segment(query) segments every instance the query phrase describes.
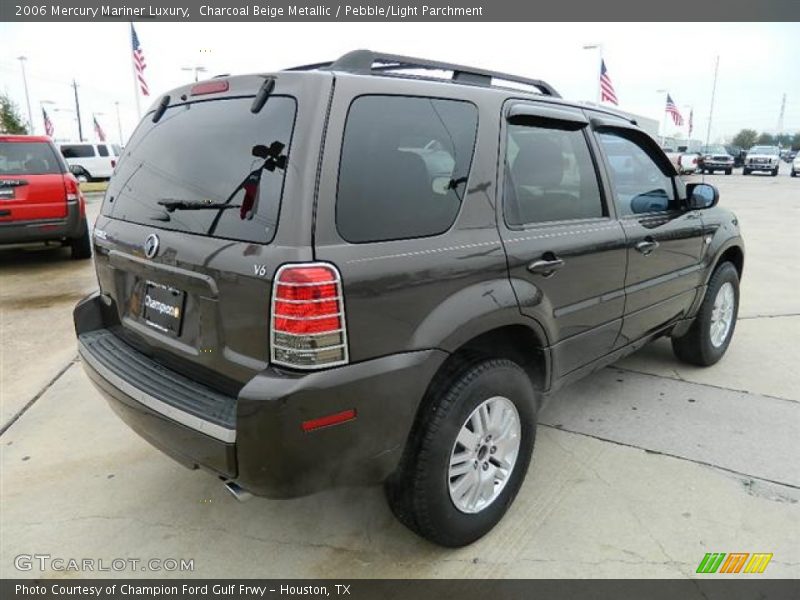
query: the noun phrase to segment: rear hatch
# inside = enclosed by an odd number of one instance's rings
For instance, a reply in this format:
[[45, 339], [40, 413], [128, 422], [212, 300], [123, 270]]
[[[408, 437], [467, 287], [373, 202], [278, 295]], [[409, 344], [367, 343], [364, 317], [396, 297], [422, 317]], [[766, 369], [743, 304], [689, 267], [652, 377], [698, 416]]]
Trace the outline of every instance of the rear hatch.
[[114, 301], [120, 321], [111, 329], [128, 343], [163, 364], [225, 393], [235, 394], [253, 375], [267, 366], [269, 359], [270, 306], [273, 274], [282, 263], [312, 260], [311, 224], [315, 181], [331, 79], [331, 75], [282, 73], [274, 76], [275, 86], [261, 109], [254, 105], [254, 97], [271, 77], [251, 76], [212, 81], [173, 91], [159, 101], [167, 107], [160, 116], [151, 107], [127, 144], [108, 189], [95, 230], [96, 264], [101, 292]]
[[13, 138], [0, 136], [0, 222], [14, 222], [64, 219], [67, 215], [67, 206], [64, 176], [65, 167], [50, 143], [43, 141], [23, 141], [19, 138]]

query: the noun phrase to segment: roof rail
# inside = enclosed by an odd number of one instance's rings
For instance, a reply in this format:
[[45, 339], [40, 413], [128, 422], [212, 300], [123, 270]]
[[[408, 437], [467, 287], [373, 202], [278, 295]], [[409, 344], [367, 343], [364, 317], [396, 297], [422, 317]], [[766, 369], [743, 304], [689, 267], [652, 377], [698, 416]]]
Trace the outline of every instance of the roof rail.
[[535, 87], [541, 94], [557, 98], [561, 97], [552, 86], [541, 80], [526, 78], [511, 74], [447, 63], [398, 55], [380, 53], [367, 50], [355, 50], [344, 55], [332, 62], [318, 63], [291, 68], [286, 71], [299, 71], [325, 69], [367, 74], [413, 69], [452, 71], [452, 81], [462, 83], [491, 87], [493, 79]]

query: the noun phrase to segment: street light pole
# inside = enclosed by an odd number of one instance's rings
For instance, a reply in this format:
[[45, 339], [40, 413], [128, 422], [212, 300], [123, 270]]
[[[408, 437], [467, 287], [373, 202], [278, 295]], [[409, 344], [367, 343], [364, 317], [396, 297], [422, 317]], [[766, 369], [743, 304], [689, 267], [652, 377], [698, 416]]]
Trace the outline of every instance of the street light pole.
[[596, 98], [597, 103], [600, 104], [602, 100], [602, 91], [600, 77], [602, 69], [603, 55], [603, 45], [599, 43], [593, 44], [584, 45], [582, 49], [586, 50], [597, 49], [599, 57], [598, 62], [598, 66], [596, 74], [597, 87]]
[[182, 67], [181, 70], [184, 71], [194, 72], [194, 81], [198, 83], [199, 77], [198, 73], [208, 71], [204, 66], [198, 66], [200, 65], [192, 67]]
[[27, 80], [25, 66], [25, 60], [26, 62], [28, 57], [24, 56], [17, 57], [20, 62], [21, 66], [23, 81], [27, 107], [29, 120], [30, 134], [35, 134], [34, 122], [33, 122], [31, 106], [30, 100]]
[[663, 148], [666, 144], [666, 106], [668, 95], [668, 90], [664, 89], [656, 90], [656, 93], [664, 93], [664, 101], [662, 118], [661, 122], [662, 136], [662, 140], [661, 145]]
[[123, 142], [123, 138], [121, 122], [120, 115], [119, 106], [120, 102], [115, 100], [114, 105], [115, 103], [117, 121], [119, 141], [120, 147], [124, 146]]

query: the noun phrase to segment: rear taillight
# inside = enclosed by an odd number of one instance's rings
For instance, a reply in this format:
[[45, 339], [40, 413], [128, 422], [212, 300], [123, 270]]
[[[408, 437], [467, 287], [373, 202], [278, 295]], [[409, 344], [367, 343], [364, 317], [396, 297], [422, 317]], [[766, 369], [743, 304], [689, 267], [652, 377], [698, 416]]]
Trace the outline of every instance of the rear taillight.
[[326, 263], [287, 264], [277, 270], [274, 280], [271, 311], [271, 363], [301, 369], [315, 369], [348, 363], [346, 327], [341, 279], [336, 266]]
[[83, 196], [81, 195], [78, 181], [72, 176], [64, 176], [64, 180], [67, 202], [78, 202], [81, 216], [85, 216], [85, 202]]

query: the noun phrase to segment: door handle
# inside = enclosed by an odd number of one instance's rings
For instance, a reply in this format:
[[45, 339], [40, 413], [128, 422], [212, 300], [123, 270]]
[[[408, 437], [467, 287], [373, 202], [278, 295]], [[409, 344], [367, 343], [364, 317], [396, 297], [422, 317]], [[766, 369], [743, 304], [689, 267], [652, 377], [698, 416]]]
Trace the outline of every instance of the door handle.
[[659, 247], [659, 242], [649, 237], [635, 244], [634, 248], [646, 256], [650, 254]]
[[545, 277], [550, 277], [559, 269], [565, 264], [563, 260], [552, 255], [552, 258], [542, 259], [536, 260], [530, 263], [527, 267], [528, 271], [535, 274], [539, 274]]

